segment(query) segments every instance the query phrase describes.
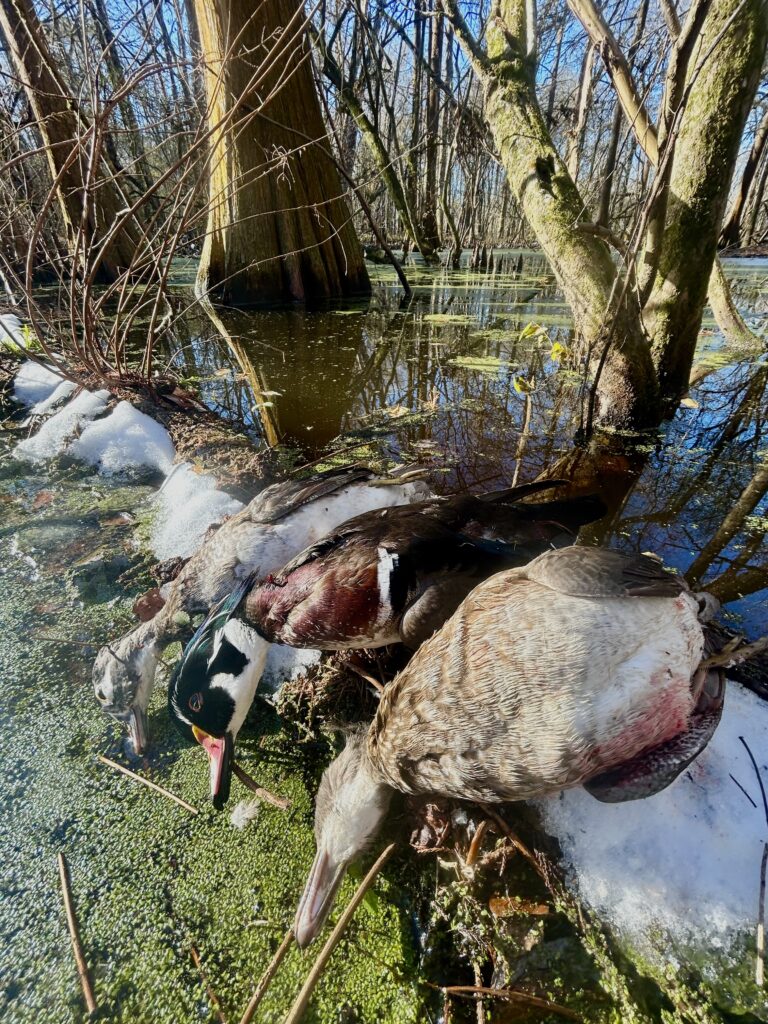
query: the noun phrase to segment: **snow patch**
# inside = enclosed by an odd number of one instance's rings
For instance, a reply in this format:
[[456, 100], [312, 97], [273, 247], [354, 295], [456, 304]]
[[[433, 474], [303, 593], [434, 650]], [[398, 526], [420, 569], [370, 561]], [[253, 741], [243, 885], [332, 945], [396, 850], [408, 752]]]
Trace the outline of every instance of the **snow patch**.
[[105, 389], [92, 393], [84, 390], [74, 399], [47, 420], [36, 434], [18, 443], [13, 451], [16, 457], [34, 462], [38, 462], [52, 458], [61, 453], [82, 425], [92, 419], [105, 408], [110, 395]]
[[69, 380], [63, 379], [59, 383], [48, 397], [34, 404], [31, 409], [31, 415], [38, 416], [45, 415], [49, 412], [56, 406], [68, 399], [76, 389], [75, 383]]
[[27, 407], [32, 407], [44, 402], [52, 395], [62, 382], [62, 376], [50, 367], [27, 359], [21, 366], [16, 376], [14, 384], [14, 399]]
[[164, 427], [126, 401], [121, 401], [108, 416], [89, 424], [70, 448], [71, 454], [92, 465], [97, 465], [101, 473], [108, 475], [143, 466], [158, 470], [164, 474], [170, 473], [176, 452], [171, 439]]
[[312, 666], [318, 664], [322, 652], [314, 649], [300, 649], [272, 643], [269, 650], [263, 674], [259, 686], [260, 691], [274, 693], [286, 682], [294, 679], [302, 675]]
[[[722, 720], [707, 748], [671, 786], [653, 797], [621, 804], [601, 804], [581, 788], [566, 791], [558, 797], [537, 802], [546, 830], [560, 841], [569, 881], [577, 886], [580, 896], [619, 932], [652, 956], [649, 938], [660, 929], [678, 943], [727, 948], [736, 933], [755, 926], [762, 845], [768, 835], [758, 782], [740, 737], [746, 738], [768, 785], [768, 707], [760, 698], [734, 683], [729, 683]], [[757, 804], [756, 809], [729, 776], [733, 775]]]
[[208, 528], [243, 508], [243, 504], [224, 492], [217, 489], [214, 477], [196, 472], [190, 463], [186, 462], [177, 465], [167, 478], [154, 500], [156, 511], [150, 538], [151, 549], [159, 560], [191, 556], [201, 544]]
[[20, 318], [14, 314], [2, 314], [0, 317], [0, 347], [17, 348], [26, 349], [28, 337], [24, 330], [24, 326]]

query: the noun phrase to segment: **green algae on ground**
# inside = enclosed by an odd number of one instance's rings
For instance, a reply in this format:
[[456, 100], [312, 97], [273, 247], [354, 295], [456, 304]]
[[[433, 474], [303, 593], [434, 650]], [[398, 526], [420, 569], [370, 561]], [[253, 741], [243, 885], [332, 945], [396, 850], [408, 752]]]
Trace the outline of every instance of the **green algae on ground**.
[[[260, 739], [246, 736], [241, 756], [252, 775], [293, 801], [289, 814], [265, 805], [257, 821], [241, 833], [207, 801], [207, 766], [199, 751], [185, 746], [168, 724], [163, 686], [154, 695], [150, 709], [151, 755], [139, 761], [126, 755], [120, 731], [98, 709], [90, 684], [90, 668], [97, 645], [132, 625], [128, 605], [117, 586], [86, 605], [67, 579], [53, 538], [94, 546], [105, 541], [104, 513], [127, 509], [149, 492], [79, 472], [73, 480], [28, 473], [21, 482], [2, 479], [0, 489], [8, 497], [0, 539], [5, 569], [0, 597], [0, 644], [4, 691], [2, 712], [5, 827], [0, 843], [1, 1018], [11, 1024], [74, 1024], [85, 1019], [58, 886], [56, 853], [66, 852], [83, 943], [92, 970], [97, 1000], [106, 1018], [122, 1024], [180, 1024], [217, 1019], [189, 950], [193, 944], [228, 1018], [238, 1019], [277, 942], [291, 920], [312, 854], [311, 808], [314, 777], [307, 779], [305, 759], [274, 730]], [[338, 1008], [348, 1005], [359, 1022], [422, 1020], [423, 993], [416, 987], [410, 936], [385, 873], [375, 909], [362, 908], [320, 986], [306, 1020], [320, 1024], [338, 1020]], [[315, 954], [292, 953], [264, 1003], [260, 1021], [281, 1021]], [[124, 760], [202, 809], [197, 818], [96, 761], [99, 751]], [[53, 497], [39, 510], [30, 509], [42, 482]]]

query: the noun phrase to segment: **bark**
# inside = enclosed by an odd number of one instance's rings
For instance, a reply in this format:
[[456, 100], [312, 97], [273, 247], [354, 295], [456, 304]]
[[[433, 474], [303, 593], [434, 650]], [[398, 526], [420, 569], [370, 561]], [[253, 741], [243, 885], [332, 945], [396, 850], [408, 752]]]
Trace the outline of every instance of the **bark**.
[[434, 248], [426, 237], [421, 225], [415, 219], [412, 206], [408, 202], [405, 190], [396, 170], [395, 163], [386, 147], [376, 126], [366, 113], [352, 84], [344, 78], [341, 68], [330, 53], [320, 33], [313, 33], [314, 40], [323, 60], [322, 72], [335, 88], [340, 105], [349, 115], [359, 130], [371, 154], [373, 161], [406, 233], [425, 259], [432, 259]]
[[362, 255], [332, 157], [313, 79], [304, 26], [304, 9], [294, 0], [270, 0], [253, 8], [242, 0], [194, 0], [204, 64], [211, 146], [208, 221], [198, 277], [198, 291], [212, 294], [219, 301], [234, 305], [281, 301], [313, 301], [369, 292], [370, 286]]
[[750, 188], [754, 179], [762, 155], [768, 142], [768, 106], [767, 106], [756, 131], [750, 152], [721, 233], [719, 244], [723, 247], [739, 245], [741, 240], [741, 220], [745, 210]]
[[425, 179], [424, 202], [422, 220], [422, 231], [426, 242], [434, 253], [440, 243], [437, 219], [438, 188], [437, 171], [440, 118], [439, 92], [436, 80], [440, 74], [442, 62], [443, 34], [443, 17], [440, 11], [439, 0], [435, 0], [430, 21], [430, 74], [427, 84], [426, 136], [425, 145]]
[[[104, 241], [118, 219], [118, 214], [128, 205], [110, 167], [103, 161], [89, 173], [90, 143], [82, 139], [91, 129], [88, 120], [66, 88], [48, 48], [43, 30], [30, 0], [0, 0], [0, 27], [13, 67], [25, 90], [34, 118], [34, 126], [40, 134], [65, 225], [71, 250], [80, 232], [80, 252]], [[140, 231], [135, 221], [129, 218], [122, 228], [115, 230], [101, 252], [98, 278], [103, 281], [113, 280], [132, 263]]]
[[[521, 0], [501, 0], [498, 17], [488, 26], [488, 54], [484, 53], [470, 35], [454, 1], [445, 4], [458, 38], [470, 57], [484, 87], [486, 116], [513, 192], [546, 255], [573, 312], [575, 325], [587, 344], [594, 361], [608, 349], [598, 384], [597, 423], [637, 429], [658, 422], [656, 383], [651, 357], [630, 292], [616, 280], [616, 269], [605, 241], [574, 229], [583, 218], [584, 204], [552, 142], [535, 95], [535, 68], [526, 43], [526, 10]], [[612, 333], [607, 333], [606, 324], [613, 324]]]
[[[731, 177], [746, 119], [753, 102], [768, 39], [768, 11], [761, 0], [714, 0], [702, 30], [696, 54], [689, 64], [688, 85], [690, 90], [676, 143], [670, 180], [667, 217], [655, 285], [645, 314], [651, 329], [662, 397], [672, 404], [686, 392], [714, 259]], [[715, 43], [700, 74], [695, 69]]]

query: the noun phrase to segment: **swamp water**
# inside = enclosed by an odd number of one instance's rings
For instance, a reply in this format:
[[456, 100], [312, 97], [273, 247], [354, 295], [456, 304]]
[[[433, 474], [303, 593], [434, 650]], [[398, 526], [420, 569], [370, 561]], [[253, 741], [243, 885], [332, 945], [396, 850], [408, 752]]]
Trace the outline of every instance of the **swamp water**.
[[[236, 1020], [291, 918], [312, 855], [311, 800], [328, 751], [320, 743], [303, 744], [268, 716], [266, 736], [244, 729], [240, 760], [260, 782], [293, 801], [289, 814], [264, 806], [256, 822], [240, 832], [208, 806], [206, 761], [169, 729], [162, 685], [152, 701], [149, 757], [132, 760], [117, 729], [102, 716], [91, 693], [90, 666], [98, 645], [132, 625], [131, 601], [151, 584], [134, 539], [157, 481], [135, 474], [106, 477], [72, 460], [28, 464], [12, 457], [21, 433], [18, 421], [0, 436], [0, 641], [3, 689], [1, 762], [5, 827], [0, 838], [0, 1020], [57, 1024], [85, 1019], [61, 904], [55, 854], [67, 855], [84, 946], [105, 1019], [141, 1024]], [[379, 456], [383, 450], [430, 465], [439, 491], [486, 490], [532, 479], [543, 470], [601, 490], [612, 510], [587, 539], [631, 550], [656, 550], [672, 565], [714, 584], [731, 626], [754, 636], [768, 632], [765, 474], [768, 367], [765, 357], [730, 354], [710, 318], [701, 332], [699, 382], [672, 422], [630, 450], [616, 438], [597, 453], [572, 446], [585, 400], [582, 369], [570, 354], [569, 318], [542, 258], [506, 253], [492, 273], [408, 268], [415, 296], [405, 305], [391, 271], [378, 268], [371, 303], [317, 312], [258, 312], [223, 316], [224, 331], [185, 309], [189, 301], [180, 282], [175, 337], [164, 355], [211, 407], [244, 425], [259, 442], [320, 460], [331, 443], [348, 458]], [[546, 897], [530, 874], [514, 866], [480, 899], [444, 864], [406, 852], [387, 867], [372, 899], [361, 908], [321, 982], [306, 1018], [310, 1022], [438, 1021], [445, 1010], [431, 984], [473, 984], [475, 958], [482, 982], [518, 986], [571, 1007], [589, 1021], [641, 1019], [729, 1019], [726, 1010], [681, 1009], [692, 998], [664, 995], [625, 964], [604, 993], [594, 968], [561, 915], [493, 917], [486, 896], [522, 897], [531, 908]], [[729, 265], [740, 307], [759, 334], [768, 334], [768, 266], [757, 260]], [[281, 1021], [315, 954], [290, 953], [259, 1010], [258, 1021]], [[95, 759], [98, 752], [125, 761], [201, 808], [196, 817], [113, 772]], [[532, 1007], [498, 1004], [493, 1020], [563, 1019]], [[475, 1019], [474, 1007], [453, 999], [453, 1021]], [[730, 995], [725, 1007], [756, 1010], [759, 1000]], [[493, 930], [495, 965], [479, 953]], [[247, 794], [235, 781], [232, 802]]]

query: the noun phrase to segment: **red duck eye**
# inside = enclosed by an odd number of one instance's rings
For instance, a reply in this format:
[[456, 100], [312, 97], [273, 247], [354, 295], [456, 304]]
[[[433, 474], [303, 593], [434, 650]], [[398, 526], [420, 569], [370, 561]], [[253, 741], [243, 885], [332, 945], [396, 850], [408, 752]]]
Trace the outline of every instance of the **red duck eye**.
[[197, 692], [190, 696], [188, 703], [189, 708], [196, 713], [200, 711], [203, 705], [203, 698], [201, 693]]

